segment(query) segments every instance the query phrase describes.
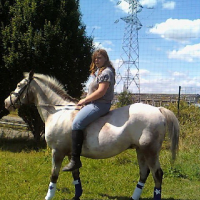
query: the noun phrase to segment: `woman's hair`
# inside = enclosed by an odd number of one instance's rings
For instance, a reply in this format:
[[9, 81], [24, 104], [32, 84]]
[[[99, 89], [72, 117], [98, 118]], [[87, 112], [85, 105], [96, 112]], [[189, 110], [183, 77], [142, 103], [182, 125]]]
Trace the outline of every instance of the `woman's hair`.
[[92, 56], [92, 61], [90, 67], [91, 75], [95, 75], [95, 74], [98, 69], [96, 65], [95, 64], [95, 60], [97, 56], [97, 54], [100, 54], [105, 57], [107, 61], [105, 62], [104, 66], [102, 66], [99, 70], [99, 74], [107, 67], [113, 68], [112, 69], [114, 73], [115, 76], [115, 69], [112, 64], [110, 60], [109, 61], [109, 57], [106, 51], [107, 50], [101, 49], [99, 49], [95, 51]]

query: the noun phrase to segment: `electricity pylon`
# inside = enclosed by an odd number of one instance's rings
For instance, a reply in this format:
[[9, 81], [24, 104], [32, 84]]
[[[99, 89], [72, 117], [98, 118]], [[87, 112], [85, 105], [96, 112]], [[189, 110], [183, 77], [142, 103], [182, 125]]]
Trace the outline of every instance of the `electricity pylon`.
[[[141, 12], [143, 7], [141, 5], [138, 1], [139, 0], [123, 0], [126, 1], [129, 5], [128, 15], [119, 19], [123, 20], [126, 23], [123, 40], [122, 47], [123, 52], [121, 56], [122, 62], [121, 60], [121, 65], [119, 66], [117, 74], [117, 78], [124, 81], [124, 89], [126, 90], [130, 90], [130, 86], [132, 82], [134, 82], [137, 88], [139, 95], [140, 93], [140, 88], [139, 67], [139, 50], [138, 35], [138, 31], [141, 29], [142, 25], [139, 20], [137, 16], [137, 13]], [[122, 2], [120, 1], [116, 4], [118, 5]], [[123, 68], [125, 72], [122, 72]], [[125, 73], [126, 74], [121, 74], [121, 73]]]

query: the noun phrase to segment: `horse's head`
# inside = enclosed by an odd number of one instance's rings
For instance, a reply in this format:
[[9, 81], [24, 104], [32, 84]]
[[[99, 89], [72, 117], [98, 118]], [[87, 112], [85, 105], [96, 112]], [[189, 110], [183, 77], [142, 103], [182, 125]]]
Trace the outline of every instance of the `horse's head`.
[[21, 104], [25, 104], [30, 103], [29, 87], [30, 87], [31, 82], [33, 79], [34, 72], [32, 70], [28, 75], [28, 77], [26, 74], [24, 79], [18, 83], [16, 89], [10, 93], [10, 94], [5, 100], [5, 108], [8, 110], [10, 110], [18, 108]]

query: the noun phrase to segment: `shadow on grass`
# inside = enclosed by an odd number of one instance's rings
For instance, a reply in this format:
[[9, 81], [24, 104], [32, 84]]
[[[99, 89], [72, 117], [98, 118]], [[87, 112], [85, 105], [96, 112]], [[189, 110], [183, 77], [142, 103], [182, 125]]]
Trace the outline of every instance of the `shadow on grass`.
[[[108, 197], [106, 198], [113, 200], [111, 199], [116, 200], [130, 200], [130, 197], [116, 196], [110, 196], [106, 194], [100, 194], [102, 197], [103, 200], [103, 197]], [[167, 198], [162, 198], [162, 200], [188, 200], [186, 199], [181, 199]], [[140, 200], [153, 200], [153, 198], [140, 198]], [[100, 198], [99, 200], [101, 200]]]
[[42, 140], [38, 142], [33, 139], [27, 138], [12, 138], [14, 139], [6, 138], [0, 138], [0, 150], [2, 151], [19, 152], [23, 151], [28, 152], [32, 150], [39, 151], [41, 149], [42, 149], [46, 148], [46, 144], [45, 140]]

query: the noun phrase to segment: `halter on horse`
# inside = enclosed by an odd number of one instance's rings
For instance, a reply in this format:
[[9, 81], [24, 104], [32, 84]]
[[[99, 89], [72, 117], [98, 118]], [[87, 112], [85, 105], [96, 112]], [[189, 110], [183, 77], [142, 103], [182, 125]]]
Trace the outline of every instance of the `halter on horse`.
[[[154, 200], [161, 200], [161, 189], [163, 172], [160, 166], [159, 155], [164, 138], [168, 128], [168, 134], [171, 141], [171, 148], [172, 156], [174, 159], [178, 148], [179, 136], [179, 124], [177, 119], [171, 111], [162, 107], [156, 107], [145, 104], [138, 103], [111, 111], [106, 115], [97, 120], [88, 126], [84, 132], [84, 141], [82, 149], [82, 156], [95, 159], [102, 159], [114, 156], [128, 149], [136, 148], [137, 155], [140, 171], [140, 178], [135, 190], [132, 195], [131, 199], [138, 200], [142, 192], [142, 190], [150, 171], [153, 176], [155, 184], [154, 193]], [[50, 200], [54, 197], [56, 189], [56, 184], [64, 157], [68, 156], [69, 159], [71, 155], [71, 125], [75, 115], [78, 111], [71, 109], [66, 109], [66, 105], [71, 105], [76, 106], [77, 101], [71, 97], [63, 90], [61, 85], [54, 79], [44, 75], [31, 73], [25, 75], [25, 77], [18, 85], [15, 91], [11, 93], [9, 97], [5, 101], [5, 107], [8, 109], [15, 108], [21, 104], [27, 104], [34, 103], [37, 107], [41, 117], [45, 123], [45, 139], [49, 147], [52, 148], [52, 169], [51, 180], [45, 200]], [[74, 180], [75, 188], [75, 195], [74, 199], [78, 200], [82, 194], [82, 190], [79, 169], [72, 172]]]

